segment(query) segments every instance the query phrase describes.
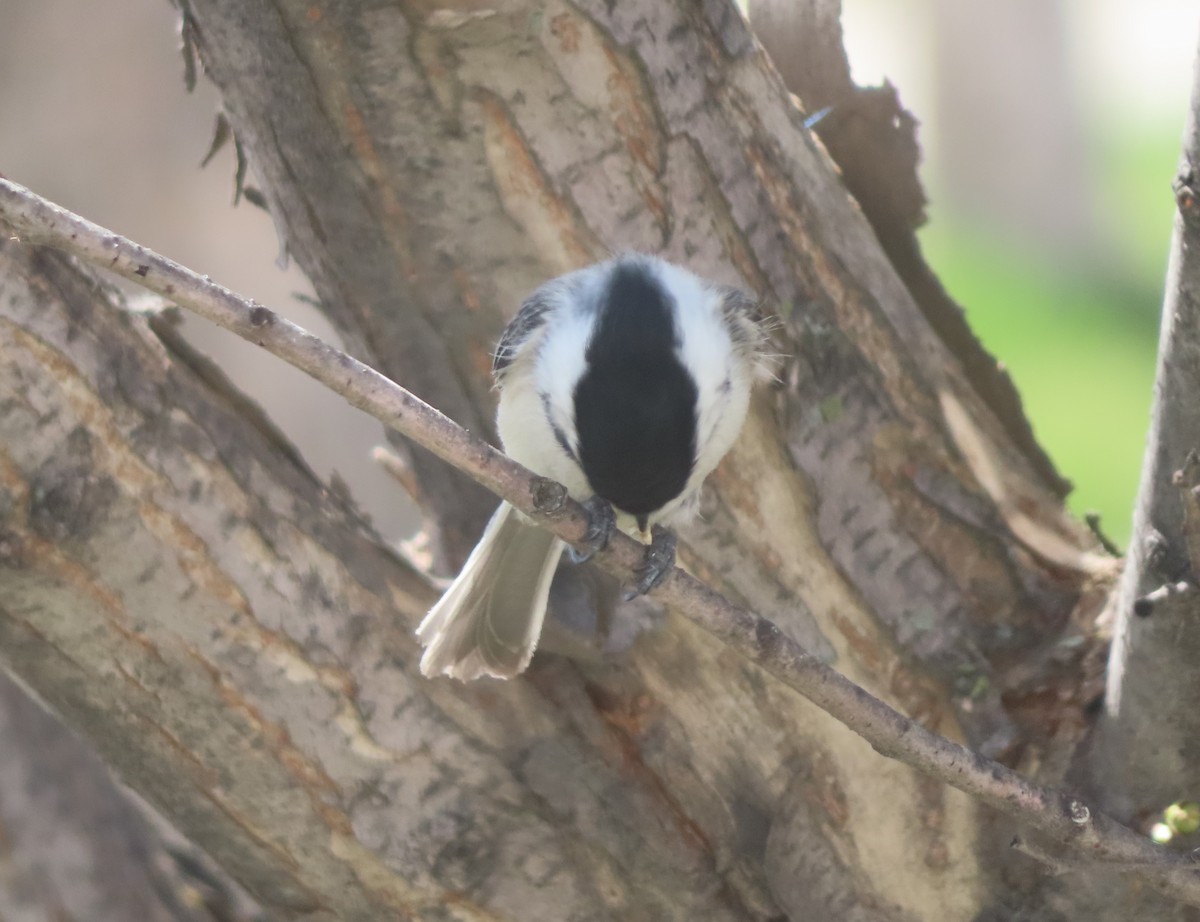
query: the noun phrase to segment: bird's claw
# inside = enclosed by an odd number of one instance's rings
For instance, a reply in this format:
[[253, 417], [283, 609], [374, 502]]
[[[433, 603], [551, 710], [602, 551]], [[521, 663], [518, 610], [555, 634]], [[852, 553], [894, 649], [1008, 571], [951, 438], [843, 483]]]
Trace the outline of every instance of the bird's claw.
[[567, 553], [573, 563], [579, 564], [587, 561], [597, 552], [605, 548], [616, 525], [615, 513], [611, 504], [600, 496], [593, 496], [583, 504], [588, 516], [588, 525], [581, 547], [568, 546]]
[[662, 583], [675, 566], [677, 541], [674, 534], [660, 525], [655, 525], [651, 531], [652, 539], [646, 550], [642, 565], [638, 572], [633, 587], [624, 594], [623, 601], [628, 602], [640, 595], [645, 595]]

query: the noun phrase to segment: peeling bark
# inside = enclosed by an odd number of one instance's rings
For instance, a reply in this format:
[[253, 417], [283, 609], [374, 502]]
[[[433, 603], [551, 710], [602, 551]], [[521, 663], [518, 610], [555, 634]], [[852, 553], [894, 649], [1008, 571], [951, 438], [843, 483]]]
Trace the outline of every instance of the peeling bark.
[[840, 0], [756, 0], [751, 9], [755, 30], [786, 83], [810, 113], [825, 112], [813, 128], [842, 173], [847, 189], [861, 206], [886, 255], [938, 337], [953, 352], [973, 387], [1005, 428], [1008, 438], [1025, 454], [1037, 475], [1053, 490], [1065, 498], [1072, 484], [1061, 476], [1035, 438], [1013, 381], [997, 358], [989, 353], [970, 329], [961, 306], [951, 298], [923, 257], [916, 230], [925, 223], [926, 198], [916, 170], [920, 161], [916, 119], [902, 106], [897, 89], [888, 82], [879, 87], [858, 87], [852, 82], [842, 42]]

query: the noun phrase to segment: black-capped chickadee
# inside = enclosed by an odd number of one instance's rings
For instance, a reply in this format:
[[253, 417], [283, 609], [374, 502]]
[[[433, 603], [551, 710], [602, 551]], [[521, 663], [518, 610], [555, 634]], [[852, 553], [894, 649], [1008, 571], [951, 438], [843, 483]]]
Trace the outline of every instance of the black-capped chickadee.
[[[732, 445], [745, 419], [762, 340], [752, 300], [741, 292], [709, 283], [681, 268], [651, 256], [630, 253], [549, 281], [530, 296], [505, 330], [495, 353], [493, 370], [500, 393], [496, 426], [507, 454], [537, 474], [562, 483], [571, 497], [586, 504], [592, 521], [589, 536], [593, 550], [602, 547], [614, 525], [651, 543], [636, 590], [649, 591], [674, 564], [674, 540], [663, 527], [692, 512], [702, 483]], [[462, 570], [416, 631], [425, 651], [419, 667], [426, 676], [445, 674], [465, 681], [486, 675], [509, 678], [525, 670], [541, 634], [550, 585], [565, 543], [503, 503], [493, 516]]]

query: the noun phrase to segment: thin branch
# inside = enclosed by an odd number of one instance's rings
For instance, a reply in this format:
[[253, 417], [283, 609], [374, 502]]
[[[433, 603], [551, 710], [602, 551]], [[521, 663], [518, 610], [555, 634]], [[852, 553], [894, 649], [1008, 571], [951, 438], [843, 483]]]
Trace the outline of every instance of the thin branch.
[[[1051, 849], [1017, 835], [1010, 841], [1010, 848], [1045, 865], [1053, 875], [1063, 875], [1076, 872], [1096, 870], [1096, 862], [1085, 856], [1069, 856], [1058, 853]], [[1161, 851], [1152, 864], [1127, 864], [1111, 868], [1111, 870], [1127, 872], [1143, 869], [1153, 869], [1161, 866]], [[1184, 856], [1198, 871], [1200, 869], [1195, 852], [1173, 852]]]
[[[0, 178], [0, 218], [25, 242], [54, 246], [125, 277], [230, 330], [301, 369], [365, 411], [463, 471], [568, 542], [582, 542], [587, 524], [585, 512], [559, 485], [529, 472], [384, 376], [253, 301], [242, 298], [170, 260], [44, 200], [19, 185]], [[737, 606], [677, 568], [656, 592], [658, 598], [845, 724], [880, 752], [971, 795], [1004, 814], [1075, 850], [1081, 859], [1103, 863], [1117, 870], [1130, 869], [1181, 901], [1200, 907], [1200, 877], [1189, 859], [1167, 851], [1068, 794], [1039, 785], [1012, 770], [923, 728], [815, 658], [770, 621]], [[619, 532], [595, 559], [608, 571], [627, 579], [641, 563], [644, 547]]]
[[1031, 858], [1044, 865], [1053, 875], [1064, 875], [1081, 869], [1081, 865], [1064, 860], [1061, 855], [1056, 855], [1052, 851], [1042, 848], [1018, 835], [1014, 837], [1010, 843], [1010, 848]]
[[1139, 617], [1148, 617], [1152, 614], [1162, 614], [1165, 603], [1182, 603], [1186, 605], [1194, 604], [1194, 585], [1187, 581], [1166, 583], [1134, 601], [1132, 607], [1132, 613]]
[[376, 446], [372, 451], [372, 459], [394, 480], [398, 483], [405, 492], [422, 511], [426, 511], [426, 503], [416, 474], [406, 460], [388, 447], [384, 446]]

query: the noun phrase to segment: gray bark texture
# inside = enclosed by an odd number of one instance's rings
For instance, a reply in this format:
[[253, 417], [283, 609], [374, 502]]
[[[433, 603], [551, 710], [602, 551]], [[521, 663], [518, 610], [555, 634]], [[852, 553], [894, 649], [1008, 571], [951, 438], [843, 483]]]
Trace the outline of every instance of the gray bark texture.
[[53, 717], [10, 678], [0, 672], [0, 858], [0, 918], [10, 922], [130, 922], [248, 922], [262, 917], [210, 862], [165, 825], [147, 818], [145, 805], [114, 783], [94, 751]]
[[1093, 783], [1117, 815], [1129, 821], [1156, 814], [1168, 803], [1195, 800], [1200, 789], [1200, 741], [1194, 729], [1195, 703], [1200, 695], [1200, 620], [1200, 476], [1200, 400], [1200, 258], [1200, 68], [1194, 76], [1192, 101], [1183, 141], [1183, 154], [1174, 184], [1177, 208], [1163, 310], [1151, 425], [1134, 519], [1134, 532], [1121, 581], [1104, 713], [1089, 767]]
[[[180, 338], [169, 313], [136, 316], [72, 261], [0, 239], [0, 662], [94, 745], [109, 766], [250, 891], [272, 917], [320, 920], [847, 920], [1073, 919], [1074, 874], [1047, 895], [1044, 866], [1007, 848], [1015, 829], [966, 797], [877, 754], [858, 736], [687, 622], [672, 617], [619, 655], [539, 655], [522, 679], [464, 685], [420, 678], [412, 629], [437, 593], [426, 576], [382, 547], [359, 512], [316, 480], [260, 413]], [[1006, 380], [991, 381], [977, 345], [955, 342], [884, 244], [878, 212], [855, 199], [773, 65], [733, 5], [722, 2], [296, 2], [292, 0], [191, 0], [182, 7], [185, 46], [215, 83], [283, 236], [351, 350], [473, 430], [491, 432], [490, 348], [526, 292], [548, 277], [620, 249], [647, 249], [758, 293], [778, 316], [779, 382], [759, 393], [741, 441], [708, 484], [701, 519], [682, 535], [681, 559], [692, 572], [766, 616], [855, 681], [931, 728], [1053, 784], [1066, 779], [1102, 685], [1104, 645], [1092, 627], [1115, 582], [1116, 564], [1061, 507], [1062, 485], [1030, 439]], [[495, 501], [431, 456], [412, 449], [408, 463], [440, 569], [461, 562]], [[1095, 919], [1133, 919], [1149, 898], [1127, 887]]]

